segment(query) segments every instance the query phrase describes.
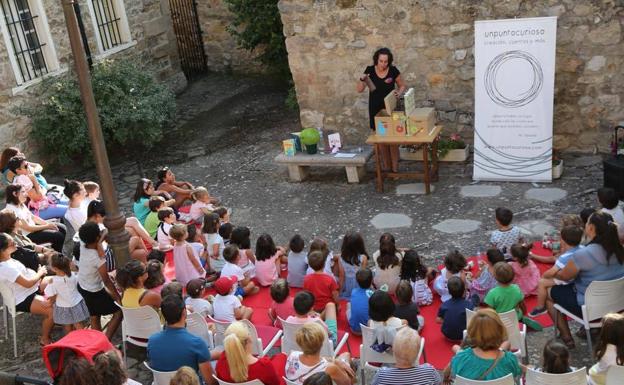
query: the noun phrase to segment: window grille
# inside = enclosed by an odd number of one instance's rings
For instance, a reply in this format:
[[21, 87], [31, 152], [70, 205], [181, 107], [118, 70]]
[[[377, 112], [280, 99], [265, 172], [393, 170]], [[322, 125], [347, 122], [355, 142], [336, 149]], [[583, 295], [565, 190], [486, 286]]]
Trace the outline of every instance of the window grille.
[[38, 15], [33, 14], [28, 0], [0, 0], [0, 6], [4, 16], [12, 47], [21, 79], [22, 82], [26, 82], [42, 76], [48, 73], [48, 68], [43, 51], [45, 44], [41, 42], [35, 25]]
[[100, 39], [103, 50], [105, 51], [115, 47], [123, 43], [120, 31], [120, 18], [114, 4], [113, 5], [114, 0], [92, 0], [93, 8]]

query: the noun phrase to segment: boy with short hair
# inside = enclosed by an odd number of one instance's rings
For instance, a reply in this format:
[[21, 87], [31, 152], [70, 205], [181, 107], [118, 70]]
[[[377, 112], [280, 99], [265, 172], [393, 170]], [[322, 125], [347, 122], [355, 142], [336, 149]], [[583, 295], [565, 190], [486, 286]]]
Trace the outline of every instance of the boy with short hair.
[[244, 273], [242, 268], [238, 264], [238, 260], [240, 259], [238, 246], [234, 245], [227, 245], [223, 252], [223, 256], [226, 261], [221, 271], [221, 275], [224, 276], [236, 277], [238, 281], [237, 289], [235, 295], [245, 296], [250, 294], [254, 294], [258, 293], [259, 289], [251, 280], [248, 273]]
[[520, 241], [520, 229], [512, 225], [511, 224], [513, 217], [512, 211], [507, 208], [502, 207], [498, 207], [495, 212], [495, 217], [497, 228], [491, 235], [490, 239], [490, 243], [501, 251], [505, 255], [507, 259], [511, 258], [510, 253], [510, 249], [512, 245]]
[[239, 298], [234, 294], [236, 290], [238, 281], [236, 277], [224, 276], [223, 275], [215, 282], [214, 287], [217, 293], [213, 302], [214, 319], [222, 321], [233, 322], [237, 320], [245, 319], [250, 320], [253, 313], [253, 309], [242, 305]]
[[304, 250], [305, 246], [305, 243], [303, 239], [299, 234], [295, 234], [291, 239], [289, 243], [288, 262], [288, 274], [287, 278], [289, 286], [298, 288], [302, 287], [308, 264], [306, 263], [307, 257]]
[[176, 216], [174, 210], [170, 207], [162, 207], [158, 212], [158, 218], [160, 222], [157, 228], [157, 239], [159, 246], [159, 250], [164, 251], [168, 251], [172, 249], [171, 239], [169, 235], [169, 232], [176, 220]]
[[447, 338], [454, 341], [458, 341], [463, 339], [463, 332], [466, 328], [466, 309], [473, 310], [474, 304], [470, 301], [465, 299], [465, 286], [463, 280], [454, 276], [448, 279], [447, 285], [451, 299], [442, 303], [437, 314], [436, 322], [442, 323], [441, 330], [443, 335]]
[[158, 212], [161, 208], [165, 207], [165, 199], [160, 196], [151, 196], [148, 202], [148, 206], [151, 212], [147, 216], [145, 220], [144, 225], [145, 230], [149, 233], [150, 237], [156, 238], [158, 227], [160, 220], [158, 216]]
[[359, 286], [351, 290], [350, 301], [347, 306], [346, 314], [352, 333], [358, 335], [362, 334], [360, 324], [368, 325], [369, 317], [369, 307], [368, 305], [369, 299], [373, 292], [371, 289], [373, 279], [373, 275], [371, 270], [367, 268], [361, 269], [356, 272], [356, 280]]
[[571, 282], [564, 281], [554, 278], [558, 271], [564, 268], [573, 255], [580, 247], [580, 243], [583, 236], [583, 229], [573, 225], [564, 227], [561, 231], [561, 254], [557, 259], [555, 263], [550, 269], [543, 273], [538, 285], [537, 294], [537, 303], [534, 309], [527, 315], [530, 317], [536, 317], [547, 312], [545, 305], [548, 294], [548, 290], [555, 285], [564, 285]]
[[314, 251], [308, 255], [308, 264], [314, 271], [314, 273], [306, 275], [304, 278], [303, 288], [311, 292], [315, 298], [314, 310], [322, 314], [323, 314], [327, 305], [328, 304], [333, 302], [336, 308], [338, 308], [339, 299], [338, 286], [334, 278], [324, 272], [325, 262], [326, 256], [320, 251]]
[[296, 294], [293, 301], [293, 305], [296, 315], [294, 316], [289, 316], [285, 321], [289, 323], [302, 324], [310, 322], [320, 322], [328, 332], [329, 337], [333, 342], [335, 347], [337, 340], [337, 316], [335, 304], [331, 302], [326, 305], [324, 318], [312, 309], [315, 302], [315, 296], [310, 291], [301, 291]]
[[597, 194], [599, 202], [602, 207], [601, 211], [607, 213], [611, 215], [618, 228], [618, 235], [621, 242], [624, 241], [624, 211], [619, 206], [619, 200], [617, 192], [612, 188], [605, 187], [598, 189]]

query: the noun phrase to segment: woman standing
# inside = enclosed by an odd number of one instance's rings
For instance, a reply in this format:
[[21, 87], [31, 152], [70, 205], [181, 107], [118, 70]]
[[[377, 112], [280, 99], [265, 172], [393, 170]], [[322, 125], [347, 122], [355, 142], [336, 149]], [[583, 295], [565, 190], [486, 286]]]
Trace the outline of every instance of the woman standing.
[[[405, 91], [405, 84], [400, 75], [400, 71], [393, 65], [393, 55], [390, 49], [384, 47], [377, 50], [373, 56], [373, 61], [374, 65], [366, 67], [364, 74], [359, 80], [356, 90], [359, 94], [365, 90], [368, 79], [374, 86], [374, 90], [369, 90], [369, 115], [370, 127], [374, 132], [376, 128], [374, 120], [375, 115], [385, 108], [384, 99], [390, 92], [394, 92], [397, 97]], [[382, 169], [387, 170], [392, 169], [393, 172], [397, 172], [398, 168], [399, 150], [397, 145], [383, 145], [381, 149]], [[398, 89], [395, 88], [398, 84]]]

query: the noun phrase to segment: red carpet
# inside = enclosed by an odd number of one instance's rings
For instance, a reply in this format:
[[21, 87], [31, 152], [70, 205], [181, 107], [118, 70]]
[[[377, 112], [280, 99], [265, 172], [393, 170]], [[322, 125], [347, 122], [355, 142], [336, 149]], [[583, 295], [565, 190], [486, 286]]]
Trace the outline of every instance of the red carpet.
[[[453, 343], [447, 340], [440, 332], [440, 325], [435, 322], [438, 310], [441, 304], [440, 297], [434, 294], [434, 301], [431, 305], [421, 307], [421, 313], [425, 320], [425, 325], [421, 332], [426, 341], [425, 348], [425, 354], [428, 362], [438, 369], [443, 369], [448, 363], [452, 356], [451, 348]], [[252, 321], [255, 325], [271, 325], [268, 315], [268, 308], [272, 301], [268, 288], [262, 288], [258, 294], [244, 298], [243, 304], [254, 309]], [[345, 313], [346, 301], [342, 301], [338, 317], [338, 330], [350, 332]], [[359, 357], [359, 346], [361, 342], [361, 337], [350, 334], [348, 344], [353, 357]], [[170, 279], [175, 279], [175, 273], [171, 252], [166, 254], [165, 275]], [[543, 249], [537, 241], [533, 247], [532, 252], [539, 255], [552, 255], [550, 250]], [[552, 322], [546, 314], [535, 319], [545, 327], [552, 326]], [[525, 299], [526, 306], [529, 311], [536, 305], [536, 296]], [[542, 273], [552, 266], [536, 262], [536, 263]], [[476, 257], [472, 257], [468, 260], [475, 260], [475, 271], [477, 268]], [[291, 296], [299, 290], [291, 289]], [[347, 352], [347, 346], [342, 350]]]

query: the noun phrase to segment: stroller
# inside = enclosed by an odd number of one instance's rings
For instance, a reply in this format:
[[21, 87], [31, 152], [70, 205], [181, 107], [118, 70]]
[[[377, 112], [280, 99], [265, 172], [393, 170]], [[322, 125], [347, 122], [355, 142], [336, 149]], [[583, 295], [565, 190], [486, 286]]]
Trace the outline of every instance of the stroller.
[[86, 359], [93, 364], [93, 357], [98, 353], [115, 349], [103, 332], [88, 329], [74, 330], [56, 342], [43, 347], [43, 358], [50, 377], [55, 381], [61, 374], [65, 363], [72, 358], [77, 357], [81, 357]]
[[618, 138], [618, 129], [624, 129], [624, 125], [617, 125], [614, 130], [614, 139], [612, 143], [612, 156], [603, 161], [604, 183], [604, 187], [613, 188], [617, 193], [619, 200], [624, 200], [624, 154], [617, 154], [623, 138]]

